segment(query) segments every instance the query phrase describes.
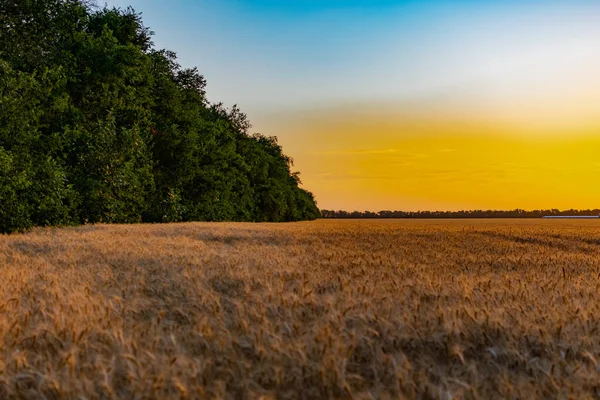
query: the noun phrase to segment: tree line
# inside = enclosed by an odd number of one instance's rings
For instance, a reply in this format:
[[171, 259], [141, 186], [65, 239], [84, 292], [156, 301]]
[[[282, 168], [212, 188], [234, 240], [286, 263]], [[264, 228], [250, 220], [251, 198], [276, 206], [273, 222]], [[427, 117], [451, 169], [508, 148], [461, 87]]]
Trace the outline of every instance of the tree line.
[[381, 211], [377, 212], [365, 211], [357, 211], [349, 212], [347, 211], [321, 210], [322, 218], [421, 218], [541, 218], [545, 216], [600, 216], [600, 209], [577, 210], [573, 209], [567, 210], [550, 209], [542, 210], [532, 210], [528, 211], [519, 209], [513, 210], [472, 210], [450, 211]]
[[101, 8], [90, 2], [71, 0], [1, 0], [0, 5], [0, 232], [20, 231], [35, 226], [68, 225], [87, 223], [123, 223], [191, 221], [293, 221], [318, 218], [320, 214], [312, 194], [300, 187], [299, 172], [292, 172], [293, 160], [285, 155], [275, 136], [251, 134], [249, 118], [237, 107], [228, 108], [207, 100], [205, 79], [196, 68], [183, 68], [172, 51], [154, 48], [152, 33], [133, 9]]

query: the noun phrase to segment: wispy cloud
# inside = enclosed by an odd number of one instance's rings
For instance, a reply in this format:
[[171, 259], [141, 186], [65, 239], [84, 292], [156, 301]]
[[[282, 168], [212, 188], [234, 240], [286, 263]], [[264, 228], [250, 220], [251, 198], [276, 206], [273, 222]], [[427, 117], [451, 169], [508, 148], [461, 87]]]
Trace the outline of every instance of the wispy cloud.
[[323, 151], [313, 152], [313, 155], [325, 156], [336, 155], [364, 155], [383, 154], [396, 153], [399, 151], [395, 149], [345, 149], [341, 150], [337, 150]]

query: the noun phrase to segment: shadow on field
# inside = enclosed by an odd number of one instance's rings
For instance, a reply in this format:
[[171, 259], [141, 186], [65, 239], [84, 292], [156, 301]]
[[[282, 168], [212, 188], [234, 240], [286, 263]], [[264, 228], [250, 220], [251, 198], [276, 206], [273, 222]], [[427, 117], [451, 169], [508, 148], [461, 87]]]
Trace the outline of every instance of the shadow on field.
[[47, 256], [53, 253], [56, 253], [64, 251], [65, 247], [59, 244], [53, 243], [44, 242], [24, 241], [17, 240], [9, 243], [9, 247], [13, 250], [27, 256], [34, 257], [43, 256]]
[[203, 235], [198, 235], [195, 239], [208, 243], [216, 243], [235, 246], [254, 245], [274, 245], [278, 246], [283, 245], [288, 245], [292, 243], [291, 238], [287, 238], [283, 236], [268, 235], [270, 236], [263, 235], [259, 236], [257, 235], [253, 236], [226, 234], [207, 234]]
[[234, 278], [226, 276], [214, 276], [208, 280], [210, 287], [215, 291], [220, 294], [224, 296], [237, 298], [242, 296], [245, 292], [245, 288], [246, 284], [242, 279]]
[[213, 230], [208, 230], [201, 232], [191, 232], [187, 233], [174, 231], [170, 232], [165, 232], [157, 231], [154, 235], [159, 237], [178, 238], [188, 238], [204, 242], [208, 244], [221, 244], [234, 246], [255, 245], [263, 246], [273, 245], [277, 246], [288, 245], [296, 243], [293, 236], [282, 232], [267, 232], [260, 230], [237, 230], [234, 234], [226, 231], [221, 232]]
[[[574, 244], [572, 240], [567, 242], [563, 241], [565, 238], [557, 235], [551, 236], [551, 239], [547, 239], [542, 237], [524, 236], [512, 235], [498, 232], [486, 231], [479, 231], [475, 234], [496, 239], [500, 239], [519, 244], [544, 246], [553, 249], [569, 252], [582, 252], [590, 250], [582, 246]], [[600, 244], [600, 240], [594, 240], [587, 244]]]

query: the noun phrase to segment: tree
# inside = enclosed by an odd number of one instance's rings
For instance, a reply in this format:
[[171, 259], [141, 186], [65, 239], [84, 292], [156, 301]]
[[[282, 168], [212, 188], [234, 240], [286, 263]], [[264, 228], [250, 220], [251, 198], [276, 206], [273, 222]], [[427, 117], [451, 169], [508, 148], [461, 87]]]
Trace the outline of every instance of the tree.
[[272, 221], [292, 221], [319, 217], [313, 195], [300, 188], [298, 173], [291, 171], [292, 160], [284, 154], [275, 137], [250, 134], [251, 122], [237, 106], [228, 109], [220, 103], [212, 104], [206, 100], [206, 81], [196, 68], [181, 68], [173, 51], [155, 49], [151, 39], [152, 33], [133, 9], [99, 8], [89, 2], [70, 0], [4, 0], [0, 5], [0, 180], [0, 232], [20, 230], [36, 225], [59, 225], [90, 222], [160, 222], [201, 220]]

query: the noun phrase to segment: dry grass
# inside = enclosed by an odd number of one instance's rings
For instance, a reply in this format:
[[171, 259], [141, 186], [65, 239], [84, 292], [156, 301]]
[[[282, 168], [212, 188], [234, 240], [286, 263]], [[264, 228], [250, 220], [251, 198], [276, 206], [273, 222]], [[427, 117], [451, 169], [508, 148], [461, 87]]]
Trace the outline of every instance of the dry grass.
[[294, 224], [192, 224], [82, 227], [65, 229], [37, 229], [26, 235], [0, 236], [0, 398], [137, 399], [160, 398], [470, 398], [529, 397], [590, 398], [600, 396], [600, 255], [600, 221], [333, 221], [329, 220]]

